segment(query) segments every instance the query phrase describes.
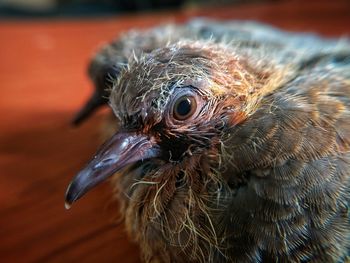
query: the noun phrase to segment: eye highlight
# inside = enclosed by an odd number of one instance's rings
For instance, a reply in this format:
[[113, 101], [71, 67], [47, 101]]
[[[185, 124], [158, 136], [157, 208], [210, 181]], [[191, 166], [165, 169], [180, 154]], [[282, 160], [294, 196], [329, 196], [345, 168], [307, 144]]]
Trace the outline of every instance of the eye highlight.
[[175, 119], [179, 120], [183, 120], [187, 119], [193, 115], [196, 111], [197, 107], [197, 104], [195, 99], [193, 96], [185, 95], [179, 98], [178, 98], [174, 104], [173, 111], [173, 115]]

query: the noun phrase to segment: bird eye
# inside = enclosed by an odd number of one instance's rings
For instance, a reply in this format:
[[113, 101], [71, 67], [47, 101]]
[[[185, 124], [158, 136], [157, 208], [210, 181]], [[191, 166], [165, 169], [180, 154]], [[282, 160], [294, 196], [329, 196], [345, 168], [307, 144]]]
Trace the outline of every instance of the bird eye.
[[178, 120], [184, 120], [192, 116], [196, 110], [197, 106], [197, 104], [195, 98], [191, 96], [186, 95], [181, 97], [175, 102], [173, 110], [173, 116]]

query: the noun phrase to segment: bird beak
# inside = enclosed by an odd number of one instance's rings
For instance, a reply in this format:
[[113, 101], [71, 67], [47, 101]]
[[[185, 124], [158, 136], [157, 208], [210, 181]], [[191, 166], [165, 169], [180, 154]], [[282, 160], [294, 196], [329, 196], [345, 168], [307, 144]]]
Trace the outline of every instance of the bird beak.
[[86, 103], [79, 111], [75, 116], [73, 120], [72, 119], [72, 124], [76, 126], [80, 124], [86, 119], [92, 115], [94, 111], [95, 111], [100, 107], [108, 103], [108, 95], [106, 95], [96, 90]]
[[65, 198], [66, 202], [66, 209], [70, 208], [71, 204], [81, 197], [92, 188], [105, 180], [116, 172], [128, 165], [138, 161], [156, 157], [159, 156], [159, 148], [155, 140], [145, 135], [133, 133], [117, 133], [103, 145], [93, 158], [72, 180], [67, 189]]

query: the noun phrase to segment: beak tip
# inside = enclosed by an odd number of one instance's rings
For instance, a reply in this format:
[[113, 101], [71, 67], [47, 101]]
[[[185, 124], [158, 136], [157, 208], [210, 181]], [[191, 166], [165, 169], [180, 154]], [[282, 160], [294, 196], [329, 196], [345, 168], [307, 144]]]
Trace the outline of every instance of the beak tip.
[[65, 202], [65, 206], [64, 204], [66, 210], [69, 210], [71, 208], [71, 204], [67, 202]]
[[73, 193], [75, 192], [74, 189], [74, 182], [71, 182], [68, 187], [65, 194], [65, 207], [67, 210], [71, 208], [71, 206], [73, 203], [77, 198], [77, 196]]

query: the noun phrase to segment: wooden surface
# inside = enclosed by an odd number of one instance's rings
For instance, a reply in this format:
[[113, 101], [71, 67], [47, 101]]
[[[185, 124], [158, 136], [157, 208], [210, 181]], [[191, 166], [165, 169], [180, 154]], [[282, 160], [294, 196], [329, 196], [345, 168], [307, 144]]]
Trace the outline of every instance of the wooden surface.
[[64, 192], [72, 177], [92, 155], [99, 143], [99, 133], [103, 112], [96, 115], [79, 128], [72, 128], [69, 123], [74, 113], [88, 96], [92, 87], [85, 74], [87, 62], [95, 50], [103, 43], [111, 39], [120, 32], [135, 27], [145, 27], [168, 21], [181, 21], [196, 15], [209, 15], [225, 19], [252, 19], [266, 22], [291, 30], [314, 31], [329, 36], [338, 36], [350, 33], [350, 4], [346, 1], [309, 1], [308, 4], [293, 2], [264, 5], [248, 5], [198, 10], [194, 9], [173, 13], [133, 15], [106, 19], [59, 21], [0, 21], [0, 206], [0, 262], [138, 262], [138, 249], [128, 241], [122, 224], [116, 223], [118, 204], [110, 198], [111, 187], [106, 183], [93, 190], [68, 211], [64, 210]]

